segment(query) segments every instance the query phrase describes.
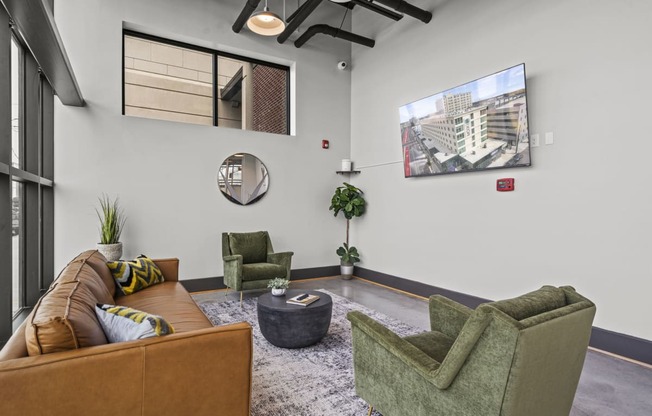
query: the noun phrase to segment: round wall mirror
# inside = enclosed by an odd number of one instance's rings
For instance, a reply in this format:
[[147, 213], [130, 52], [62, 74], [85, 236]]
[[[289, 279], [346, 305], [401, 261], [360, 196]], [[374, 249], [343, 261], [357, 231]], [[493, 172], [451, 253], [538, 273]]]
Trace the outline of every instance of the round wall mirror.
[[259, 200], [267, 193], [269, 185], [269, 176], [266, 166], [256, 156], [246, 153], [240, 153], [232, 155], [225, 159], [220, 167], [217, 180], [219, 189], [226, 198], [232, 202], [241, 205], [249, 205]]

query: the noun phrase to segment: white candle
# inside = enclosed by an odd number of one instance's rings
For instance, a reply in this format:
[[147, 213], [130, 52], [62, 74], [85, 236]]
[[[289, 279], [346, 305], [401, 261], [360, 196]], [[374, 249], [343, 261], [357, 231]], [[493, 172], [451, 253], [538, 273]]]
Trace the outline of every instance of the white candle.
[[352, 163], [350, 159], [343, 159], [342, 162], [342, 171], [351, 171], [352, 169]]

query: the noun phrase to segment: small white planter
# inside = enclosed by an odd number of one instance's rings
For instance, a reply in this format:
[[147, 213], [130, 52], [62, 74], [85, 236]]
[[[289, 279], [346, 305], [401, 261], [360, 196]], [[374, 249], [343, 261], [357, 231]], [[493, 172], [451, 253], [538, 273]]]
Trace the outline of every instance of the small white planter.
[[122, 256], [123, 251], [123, 247], [121, 242], [113, 244], [97, 244], [96, 246], [98, 251], [109, 261], [115, 261], [119, 260]]
[[352, 279], [354, 267], [354, 265], [350, 263], [341, 263], [340, 267], [341, 271], [341, 278], [345, 280], [349, 280]]
[[284, 296], [286, 292], [286, 289], [284, 288], [272, 288], [271, 292], [273, 296]]

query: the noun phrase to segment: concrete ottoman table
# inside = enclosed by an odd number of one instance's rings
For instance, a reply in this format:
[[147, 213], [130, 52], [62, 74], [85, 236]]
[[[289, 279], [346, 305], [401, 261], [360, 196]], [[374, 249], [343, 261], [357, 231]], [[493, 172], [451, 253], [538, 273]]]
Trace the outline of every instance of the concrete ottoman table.
[[[257, 304], [257, 311], [259, 326], [262, 334], [273, 345], [284, 348], [299, 348], [312, 345], [320, 341], [328, 331], [331, 319], [332, 309], [332, 300], [330, 296], [322, 292], [311, 290], [295, 290], [287, 290], [285, 296], [274, 296], [269, 293], [259, 296]], [[320, 296], [318, 300], [306, 306], [287, 304], [286, 300], [304, 293]]]

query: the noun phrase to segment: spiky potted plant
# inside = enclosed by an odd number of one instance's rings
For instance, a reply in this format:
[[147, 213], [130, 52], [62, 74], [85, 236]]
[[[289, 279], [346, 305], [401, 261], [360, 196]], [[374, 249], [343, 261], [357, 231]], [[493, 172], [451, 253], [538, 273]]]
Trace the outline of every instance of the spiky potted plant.
[[336, 253], [340, 256], [341, 262], [341, 272], [342, 278], [347, 280], [352, 278], [353, 273], [353, 264], [360, 261], [359, 253], [355, 247], [349, 247], [349, 237], [350, 221], [352, 218], [359, 217], [364, 214], [366, 206], [366, 201], [362, 195], [363, 193], [360, 189], [347, 183], [343, 183], [343, 185], [337, 188], [331, 200], [330, 210], [334, 211], [336, 217], [341, 211], [346, 219], [346, 240], [343, 245], [337, 249]]
[[126, 219], [123, 209], [120, 208], [118, 198], [113, 200], [107, 195], [104, 194], [98, 198], [100, 206], [99, 211], [96, 207], [96, 212], [100, 221], [100, 241], [97, 245], [98, 251], [105, 256], [107, 260], [112, 261], [119, 260], [122, 255], [122, 242], [120, 242], [120, 238]]

